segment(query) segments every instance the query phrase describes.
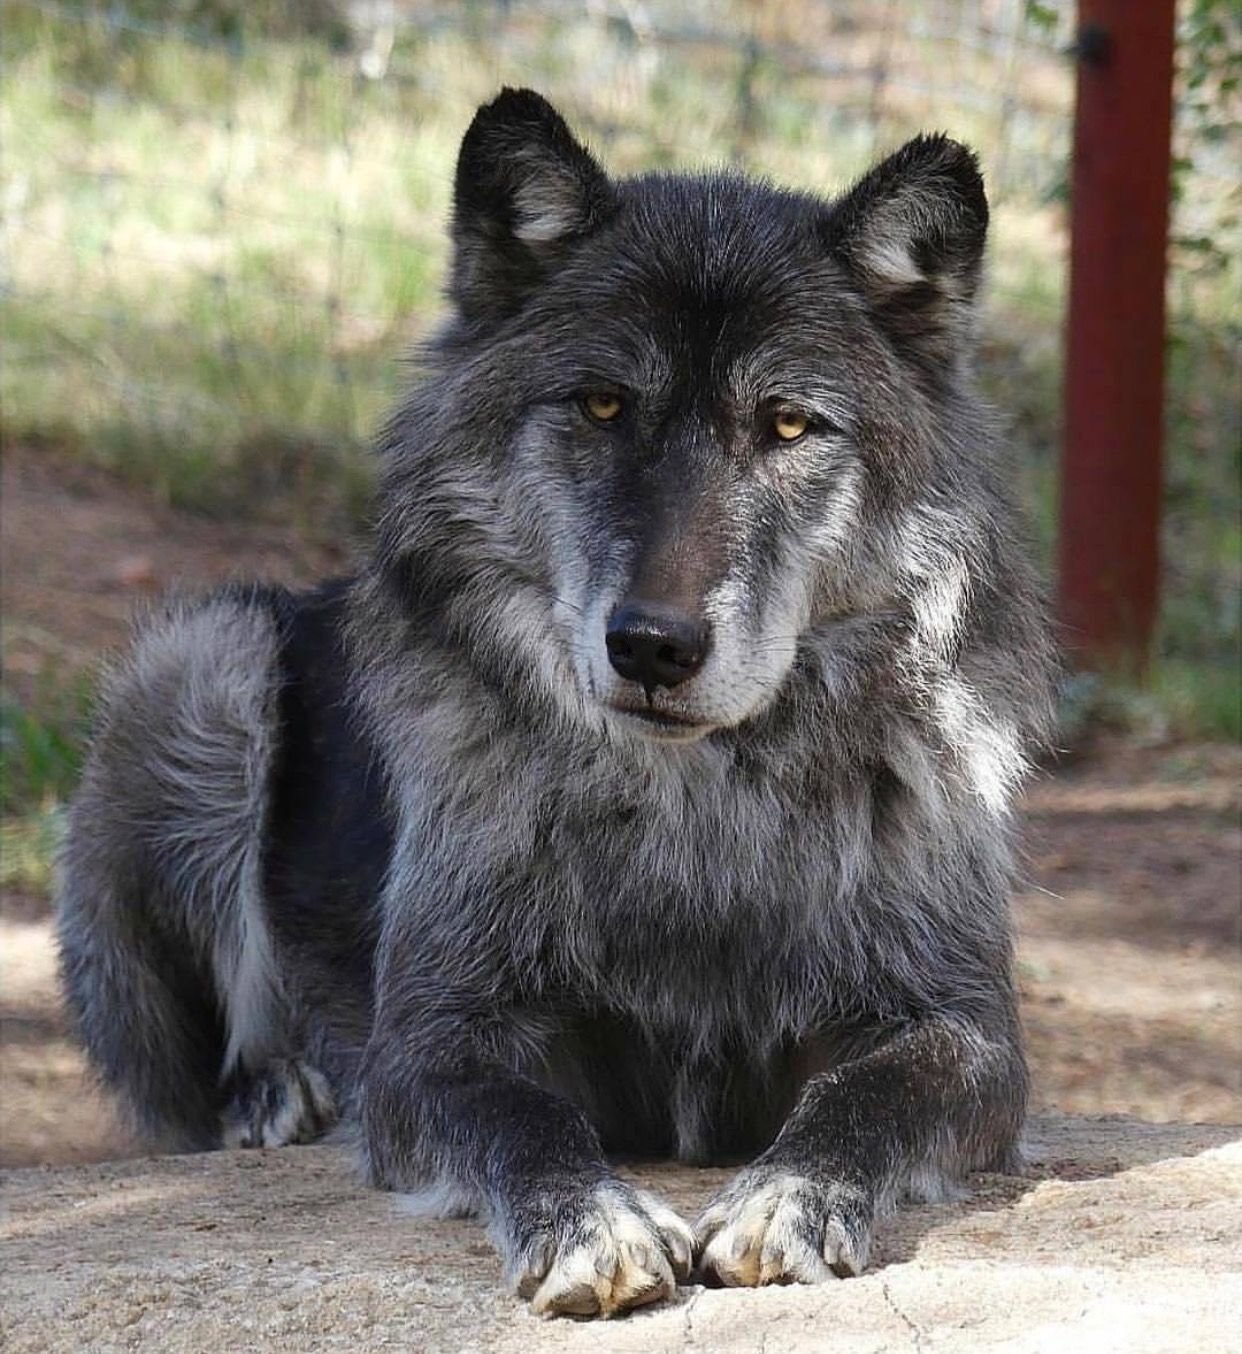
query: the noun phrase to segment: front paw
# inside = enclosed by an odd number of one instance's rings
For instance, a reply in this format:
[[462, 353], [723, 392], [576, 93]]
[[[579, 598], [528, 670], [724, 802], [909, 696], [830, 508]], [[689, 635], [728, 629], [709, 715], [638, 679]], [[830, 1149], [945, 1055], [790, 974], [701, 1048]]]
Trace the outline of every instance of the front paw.
[[744, 1170], [708, 1208], [696, 1226], [701, 1252], [699, 1267], [704, 1276], [729, 1286], [755, 1286], [776, 1283], [817, 1283], [862, 1272], [869, 1252], [874, 1203], [866, 1191], [837, 1182], [821, 1182], [765, 1164]]
[[608, 1316], [672, 1296], [677, 1280], [690, 1276], [695, 1238], [689, 1226], [660, 1201], [617, 1180], [605, 1181], [583, 1195], [573, 1195], [558, 1203], [543, 1220], [501, 1250], [509, 1254], [508, 1279], [520, 1296], [530, 1299], [532, 1310], [541, 1315]]

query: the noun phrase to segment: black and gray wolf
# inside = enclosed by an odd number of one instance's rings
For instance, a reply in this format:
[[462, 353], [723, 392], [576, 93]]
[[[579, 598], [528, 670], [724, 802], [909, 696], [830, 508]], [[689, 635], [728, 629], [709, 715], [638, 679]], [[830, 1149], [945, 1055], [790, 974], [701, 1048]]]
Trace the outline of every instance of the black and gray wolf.
[[[239, 586], [151, 617], [111, 678], [63, 852], [58, 925], [68, 999], [93, 1064], [149, 1133], [184, 1149], [305, 1142], [338, 1120], [355, 1127], [369, 1179], [435, 1210], [486, 1215], [512, 1285], [542, 1313], [606, 1314], [666, 1297], [690, 1272], [731, 1285], [826, 1281], [865, 1266], [874, 1218], [900, 1194], [939, 1192], [965, 1172], [1014, 1160], [1028, 1086], [1010, 969], [1011, 799], [1048, 719], [1050, 656], [1039, 591], [1020, 550], [997, 432], [971, 381], [972, 330], [989, 209], [974, 155], [941, 135], [913, 139], [835, 201], [719, 173], [610, 179], [541, 96], [509, 89], [476, 114], [456, 165], [449, 317], [424, 352], [422, 376], [385, 431], [373, 548], [355, 576], [307, 594]], [[612, 1171], [615, 1154], [750, 1160], [694, 1227]]]

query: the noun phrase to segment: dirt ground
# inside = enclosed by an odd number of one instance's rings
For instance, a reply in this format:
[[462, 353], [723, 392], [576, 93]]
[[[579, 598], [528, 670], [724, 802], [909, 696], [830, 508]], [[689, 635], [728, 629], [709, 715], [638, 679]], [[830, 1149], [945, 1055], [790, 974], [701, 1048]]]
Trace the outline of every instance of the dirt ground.
[[[1242, 750], [1220, 746], [1143, 746], [1109, 741], [1037, 780], [1026, 799], [1028, 878], [1017, 899], [1020, 977], [1037, 1106], [1077, 1113], [1125, 1112], [1156, 1120], [1242, 1123]], [[7, 449], [0, 484], [0, 601], [6, 681], [28, 698], [49, 675], [89, 669], [106, 649], [122, 642], [134, 605], [170, 586], [198, 586], [240, 576], [304, 582], [343, 566], [348, 551], [315, 537], [314, 523], [292, 528], [213, 523], [187, 517], [122, 488], [103, 474], [73, 468], [40, 451]], [[85, 1162], [135, 1153], [105, 1100], [88, 1086], [80, 1057], [69, 1042], [59, 1001], [46, 900], [8, 892], [0, 904], [0, 1165]]]

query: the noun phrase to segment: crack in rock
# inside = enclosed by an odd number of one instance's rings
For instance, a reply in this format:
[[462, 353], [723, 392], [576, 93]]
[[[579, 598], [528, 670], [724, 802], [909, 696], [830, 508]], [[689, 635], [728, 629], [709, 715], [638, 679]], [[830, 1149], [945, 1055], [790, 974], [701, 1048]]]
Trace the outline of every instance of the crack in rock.
[[914, 1349], [917, 1354], [922, 1354], [924, 1334], [921, 1329], [898, 1304], [892, 1294], [887, 1280], [881, 1278], [880, 1285], [881, 1292], [888, 1307], [904, 1324], [910, 1331], [914, 1341]]
[[695, 1342], [693, 1330], [693, 1309], [707, 1289], [701, 1287], [685, 1302], [684, 1313], [684, 1319], [683, 1342], [685, 1350], [690, 1350], [694, 1348]]

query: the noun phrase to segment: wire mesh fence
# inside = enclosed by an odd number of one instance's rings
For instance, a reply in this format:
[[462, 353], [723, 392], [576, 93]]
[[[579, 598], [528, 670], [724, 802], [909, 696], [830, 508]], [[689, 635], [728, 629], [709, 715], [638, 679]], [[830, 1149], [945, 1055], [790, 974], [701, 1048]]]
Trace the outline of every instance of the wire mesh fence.
[[[2, 0], [0, 283], [5, 341], [0, 383], [6, 437], [53, 439], [148, 482], [172, 500], [207, 509], [261, 512], [297, 493], [356, 508], [367, 484], [365, 445], [403, 377], [398, 358], [437, 315], [454, 150], [474, 108], [502, 83], [534, 85], [550, 95], [614, 170], [728, 163], [830, 193], [913, 132], [940, 127], [980, 150], [995, 209], [983, 350], [983, 379], [1013, 418], [1040, 536], [1051, 534], [1065, 248], [1065, 193], [1073, 85], [1071, 0], [717, 0], [692, 6], [672, 0], [473, 0], [453, 5], [419, 0], [253, 0]], [[1172, 434], [1199, 449], [1185, 488], [1200, 513], [1230, 502], [1228, 440], [1239, 432], [1229, 378], [1237, 354], [1236, 271], [1228, 261], [1238, 204], [1228, 141], [1195, 135], [1203, 92], [1184, 81], [1180, 189], [1171, 295], [1174, 326]], [[1237, 583], [1203, 582], [1227, 530], [1219, 523], [1177, 556], [1227, 630]]]

